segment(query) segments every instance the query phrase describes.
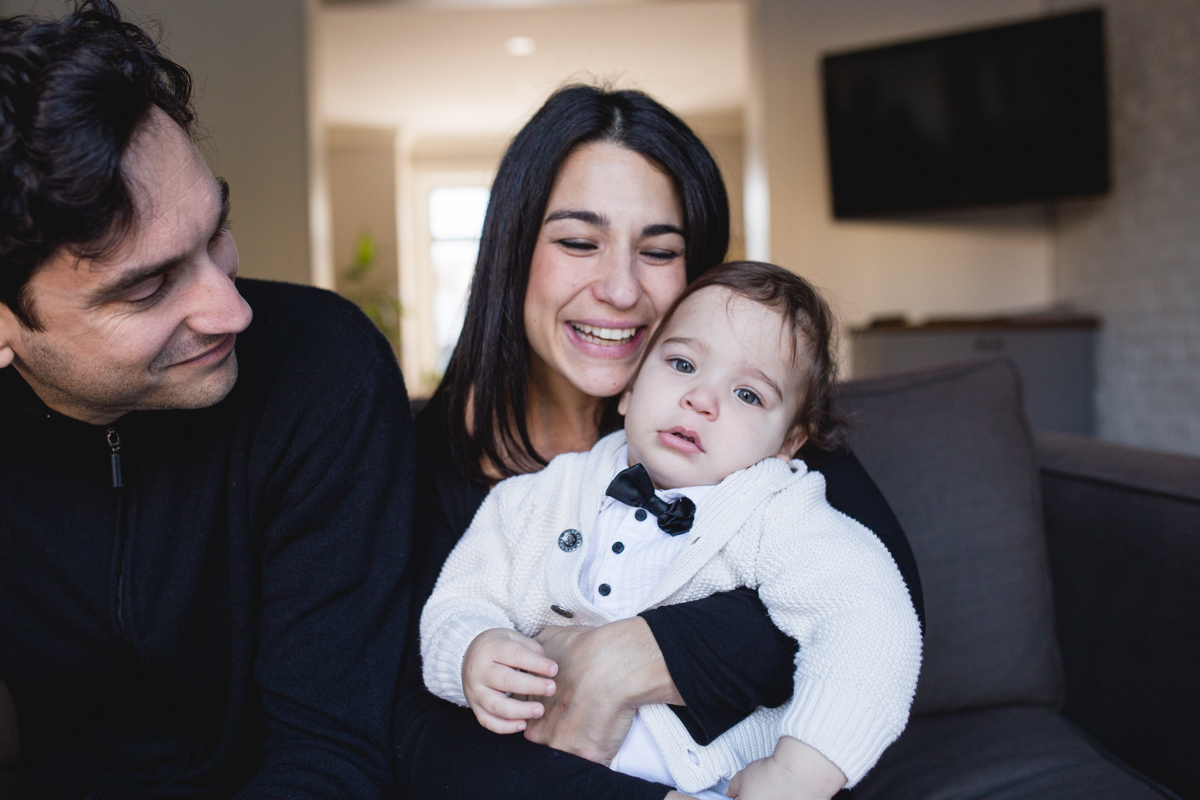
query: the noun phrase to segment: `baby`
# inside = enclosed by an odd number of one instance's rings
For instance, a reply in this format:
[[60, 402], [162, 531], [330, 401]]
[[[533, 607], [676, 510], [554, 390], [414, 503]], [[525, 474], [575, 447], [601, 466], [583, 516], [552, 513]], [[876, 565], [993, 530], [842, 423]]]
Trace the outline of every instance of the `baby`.
[[[827, 505], [824, 478], [791, 457], [807, 439], [827, 447], [837, 441], [832, 411], [831, 313], [805, 280], [773, 265], [739, 261], [712, 269], [685, 290], [652, 336], [643, 362], [619, 404], [626, 428], [601, 439], [589, 452], [560, 455], [540, 472], [511, 478], [495, 486], [446, 563], [420, 621], [424, 679], [431, 692], [472, 709], [483, 726], [500, 733], [519, 731], [543, 709], [538, 703], [510, 696], [513, 691], [552, 696], [554, 665], [530, 637], [555, 624], [601, 625], [659, 605], [685, 602], [739, 587], [756, 588], [777, 627], [799, 642], [792, 700], [777, 709], [761, 708], [705, 747], [694, 742], [677, 716], [665, 705], [642, 706], [611, 768], [676, 787], [703, 800], [724, 797], [830, 797], [842, 784], [855, 785], [906, 725], [919, 669], [921, 641], [918, 623], [907, 589], [887, 550], [870, 531]], [[529, 651], [513, 658], [513, 641]]]

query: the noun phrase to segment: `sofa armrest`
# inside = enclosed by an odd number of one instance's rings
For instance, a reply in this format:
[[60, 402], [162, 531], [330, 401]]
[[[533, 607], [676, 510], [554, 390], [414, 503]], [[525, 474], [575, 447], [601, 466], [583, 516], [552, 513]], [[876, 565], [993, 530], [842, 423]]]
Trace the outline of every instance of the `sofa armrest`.
[[1065, 672], [1067, 695], [1065, 712], [1122, 759], [1185, 797], [1200, 797], [1200, 773], [1195, 768], [1195, 754], [1200, 752], [1200, 617], [1200, 459], [1135, 449], [1062, 434], [1041, 434], [1037, 436], [1048, 544], [1055, 594], [1057, 626]]

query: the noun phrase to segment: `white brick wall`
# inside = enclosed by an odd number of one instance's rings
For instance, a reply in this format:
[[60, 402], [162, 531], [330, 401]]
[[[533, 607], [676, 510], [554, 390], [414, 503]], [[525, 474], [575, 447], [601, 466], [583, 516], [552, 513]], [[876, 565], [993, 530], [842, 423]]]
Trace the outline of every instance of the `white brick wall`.
[[[1097, 410], [1101, 437], [1112, 441], [1200, 455], [1200, 3], [1195, 0], [1106, 0], [1112, 142], [1113, 190], [1103, 199], [1062, 203], [1054, 230], [1056, 295], [1105, 318], [1099, 345]], [[1067, 10], [1078, 3], [1058, 2], [1054, 10]]]

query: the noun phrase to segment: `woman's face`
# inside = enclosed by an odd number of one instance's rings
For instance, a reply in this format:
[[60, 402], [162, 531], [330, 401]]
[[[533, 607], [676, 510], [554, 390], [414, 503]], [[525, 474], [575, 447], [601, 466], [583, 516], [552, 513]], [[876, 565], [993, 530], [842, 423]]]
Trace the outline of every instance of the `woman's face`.
[[636, 152], [610, 143], [593, 143], [578, 148], [565, 160], [552, 189], [533, 255], [524, 306], [524, 325], [531, 349], [532, 379], [553, 394], [575, 390], [591, 397], [607, 397], [621, 392], [632, 375], [647, 338], [686, 283], [684, 225], [682, 207], [670, 177]]

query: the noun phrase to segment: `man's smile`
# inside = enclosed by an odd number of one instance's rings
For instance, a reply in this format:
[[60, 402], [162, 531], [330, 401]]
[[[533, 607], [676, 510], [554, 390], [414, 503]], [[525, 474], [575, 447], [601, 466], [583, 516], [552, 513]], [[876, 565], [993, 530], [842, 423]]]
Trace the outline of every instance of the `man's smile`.
[[230, 333], [220, 338], [218, 342], [199, 354], [171, 364], [172, 367], [187, 366], [205, 366], [221, 362], [233, 351], [236, 340], [236, 334]]

